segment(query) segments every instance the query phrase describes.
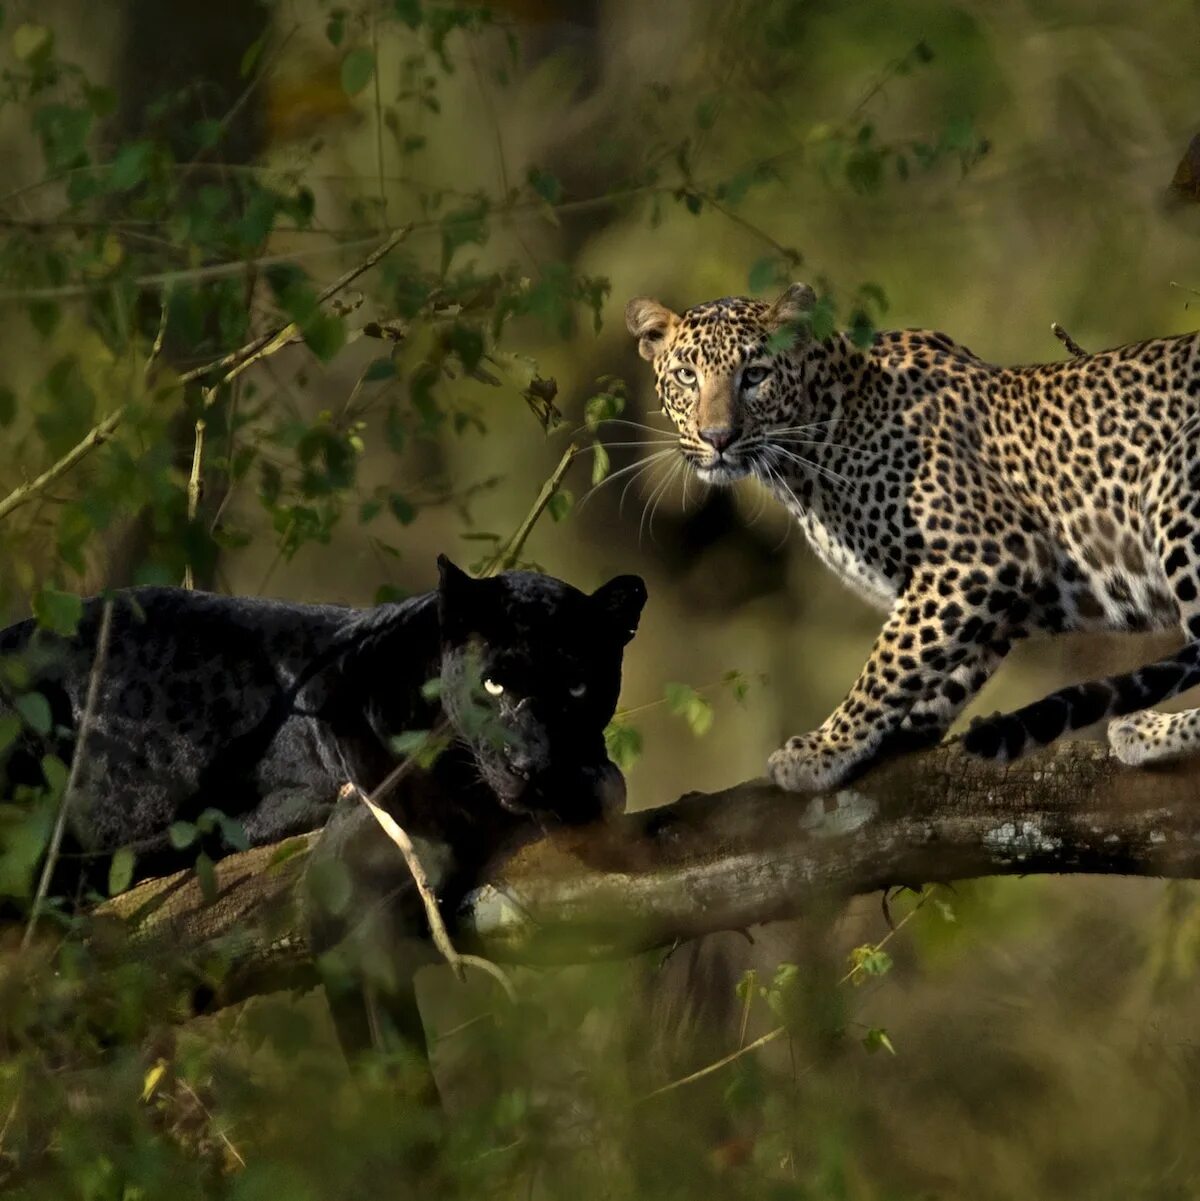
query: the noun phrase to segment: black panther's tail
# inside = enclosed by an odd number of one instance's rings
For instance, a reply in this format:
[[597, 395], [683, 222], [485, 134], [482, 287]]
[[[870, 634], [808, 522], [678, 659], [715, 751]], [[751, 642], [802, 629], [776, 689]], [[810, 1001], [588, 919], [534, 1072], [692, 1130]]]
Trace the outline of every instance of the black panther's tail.
[[964, 750], [979, 757], [1008, 761], [1053, 741], [1066, 731], [1079, 729], [1103, 719], [1144, 710], [1200, 683], [1200, 641], [1195, 641], [1170, 656], [1130, 672], [1101, 680], [1067, 687], [1021, 709], [975, 721], [963, 739]]

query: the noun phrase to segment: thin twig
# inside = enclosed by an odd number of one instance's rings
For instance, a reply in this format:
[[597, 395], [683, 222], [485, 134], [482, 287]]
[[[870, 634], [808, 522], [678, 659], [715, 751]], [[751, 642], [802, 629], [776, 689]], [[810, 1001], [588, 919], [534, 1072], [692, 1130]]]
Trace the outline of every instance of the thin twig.
[[[725, 1056], [686, 1076], [661, 1086], [638, 1098], [639, 1102], [646, 1101], [711, 1075], [733, 1062], [783, 1036], [788, 1027], [781, 1025]], [[923, 894], [915, 906], [882, 938], [872, 946], [872, 951], [879, 951], [907, 924], [924, 905], [928, 894]], [[854, 964], [837, 982], [837, 988], [860, 976], [862, 969], [858, 964]]]
[[[187, 512], [189, 524], [194, 523], [197, 517], [201, 492], [202, 459], [206, 424], [202, 417], [195, 422], [195, 435], [192, 464], [187, 490]], [[194, 589], [194, 575], [190, 560], [185, 567], [183, 587], [189, 590]]]
[[[182, 283], [194, 283], [235, 277], [252, 268], [293, 263], [372, 245], [377, 235], [306, 250], [230, 260], [187, 269], [149, 273], [135, 277], [130, 282], [139, 289], [165, 288]], [[112, 287], [108, 282], [91, 282], [84, 284], [72, 284], [6, 291], [0, 294], [0, 303], [21, 303], [36, 300], [61, 300], [85, 297]], [[438, 223], [431, 221], [424, 224], [431, 229]]]
[[[180, 382], [185, 384], [204, 377], [210, 373], [238, 365], [257, 355], [286, 334], [288, 338], [299, 331], [296, 323], [291, 322], [281, 328], [264, 334], [218, 360], [191, 370], [180, 377]], [[316, 302], [319, 306], [335, 295], [376, 264], [409, 235], [413, 226], [407, 225], [394, 231], [363, 260], [317, 294]], [[222, 382], [228, 383], [236, 373], [232, 371]], [[261, 264], [266, 260], [256, 260]]]
[[176, 1077], [179, 1084], [193, 1099], [203, 1112], [209, 1123], [216, 1127], [216, 1132], [227, 1148], [244, 1170], [247, 1166], [246, 1162], [223, 1128], [217, 1126], [213, 1115], [192, 1086], [184, 1079]]
[[515, 990], [506, 973], [497, 965], [479, 956], [459, 953], [453, 945], [441, 916], [436, 897], [419, 856], [408, 834], [391, 815], [377, 803], [377, 798], [392, 787], [406, 767], [415, 760], [409, 758], [390, 774], [371, 797], [352, 779], [345, 785], [363, 802], [383, 830], [398, 848], [404, 858], [425, 909], [432, 939], [435, 946], [461, 982], [465, 977], [463, 967], [470, 966], [485, 972], [498, 982], [510, 1001], [516, 1002]]
[[169, 288], [162, 294], [159, 325], [143, 370], [143, 380], [148, 382], [153, 366], [163, 350], [168, 321], [170, 294]]
[[94, 449], [108, 439], [127, 414], [127, 407], [122, 405], [96, 426], [74, 447], [59, 460], [35, 479], [14, 489], [0, 504], [0, 521], [5, 518], [18, 508], [32, 500], [43, 490], [66, 473]]
[[86, 755], [86, 744], [99, 699], [99, 691], [108, 653], [113, 601], [110, 596], [104, 600], [96, 649], [90, 674], [84, 709], [78, 730], [69, 775], [60, 800], [55, 823], [27, 925], [21, 943], [21, 949], [25, 950], [30, 945], [41, 909], [49, 889], [51, 879], [59, 854], [67, 820]]
[[378, 17], [372, 17], [371, 32], [374, 66], [373, 77], [377, 168], [379, 188], [380, 218], [386, 226], [388, 222], [387, 211], [387, 197], [384, 179], [384, 154], [383, 119], [381, 97], [380, 67], [378, 35]]
[[565, 451], [554, 471], [543, 485], [531, 509], [510, 539], [479, 572], [481, 579], [512, 568], [518, 561], [524, 545], [540, 517], [558, 490], [579, 449], [578, 444], [572, 443]]
[[181, 164], [182, 178], [187, 179], [199, 165], [203, 164], [209, 152], [218, 145], [252, 97], [277, 65], [289, 43], [301, 28], [297, 22], [269, 52], [255, 74], [218, 123], [211, 141], [197, 152], [189, 162]]
[[1087, 353], [1067, 332], [1058, 322], [1051, 322], [1051, 331], [1065, 346], [1073, 357], [1086, 357]]

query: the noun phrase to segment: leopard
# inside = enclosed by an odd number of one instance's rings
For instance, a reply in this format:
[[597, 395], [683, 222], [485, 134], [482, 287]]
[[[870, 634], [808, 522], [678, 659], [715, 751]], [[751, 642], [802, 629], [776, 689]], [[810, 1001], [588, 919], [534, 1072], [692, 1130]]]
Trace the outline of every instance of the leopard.
[[[309, 947], [331, 965], [322, 970], [339, 1037], [348, 1056], [393, 1043], [424, 1052], [422, 1026], [409, 974], [398, 973], [387, 991], [368, 972], [369, 963], [418, 965], [435, 959], [423, 903], [400, 854], [361, 799], [368, 794], [412, 838], [451, 930], [461, 902], [496, 855], [549, 829], [609, 820], [625, 807], [625, 778], [607, 753], [604, 734], [617, 706], [625, 648], [636, 632], [648, 593], [640, 576], [616, 576], [590, 594], [545, 573], [513, 570], [477, 579], [440, 555], [436, 589], [366, 608], [222, 595], [172, 587], [137, 587], [86, 599], [74, 633], [42, 628], [32, 617], [0, 631], [0, 725], [24, 724], [0, 757], [8, 797], [46, 795], [46, 756], [77, 768], [51, 894], [80, 909], [104, 894], [115, 855], [134, 856], [123, 886], [309, 832], [322, 831], [309, 855], [305, 904]], [[50, 719], [24, 722], [34, 694], [41, 697]], [[27, 895], [39, 864], [29, 860]]]
[[1023, 708], [976, 719], [960, 740], [966, 754], [1005, 763], [1105, 719], [1112, 754], [1131, 767], [1182, 758], [1200, 749], [1200, 710], [1165, 713], [1152, 708], [1200, 683], [1200, 333], [1184, 333], [1031, 365], [995, 366], [940, 331], [833, 329], [814, 287], [796, 282], [772, 300], [732, 296], [698, 303], [680, 313], [646, 296], [626, 305], [626, 325], [654, 372], [656, 393], [690, 474], [717, 488], [750, 476], [789, 511], [818, 558], [885, 618], [867, 660], [844, 699], [817, 729], [790, 738], [767, 760], [769, 777], [785, 791], [815, 792], [840, 786], [889, 753], [939, 743], [1018, 642], [1072, 631], [1182, 631], [1183, 648], [1135, 670], [1063, 688]]

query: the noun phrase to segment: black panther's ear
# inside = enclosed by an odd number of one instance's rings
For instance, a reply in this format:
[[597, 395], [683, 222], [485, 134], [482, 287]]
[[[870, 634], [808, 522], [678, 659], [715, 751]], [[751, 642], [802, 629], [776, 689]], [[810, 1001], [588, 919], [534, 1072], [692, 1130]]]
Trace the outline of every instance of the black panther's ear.
[[611, 579], [592, 594], [590, 599], [602, 615], [604, 620], [616, 633], [622, 644], [628, 643], [636, 633], [641, 613], [647, 598], [647, 589], [641, 577], [634, 575], [623, 575]]
[[461, 638], [472, 631], [479, 583], [458, 567], [444, 554], [437, 557], [437, 565], [439, 570], [438, 603], [439, 624], [443, 640]]

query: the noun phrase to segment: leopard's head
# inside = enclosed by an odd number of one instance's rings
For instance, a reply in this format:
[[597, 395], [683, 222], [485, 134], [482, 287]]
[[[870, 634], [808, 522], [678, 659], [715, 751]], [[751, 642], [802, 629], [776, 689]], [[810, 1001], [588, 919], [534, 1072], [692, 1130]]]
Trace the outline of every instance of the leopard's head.
[[802, 388], [802, 367], [811, 344], [809, 317], [816, 298], [811, 286], [794, 283], [773, 303], [737, 297], [708, 301], [678, 314], [645, 296], [631, 300], [625, 309], [628, 329], [638, 339], [639, 353], [653, 365], [661, 405], [679, 431], [679, 450], [707, 484], [727, 484], [750, 473], [767, 474], [774, 452], [797, 423], [796, 396]]

